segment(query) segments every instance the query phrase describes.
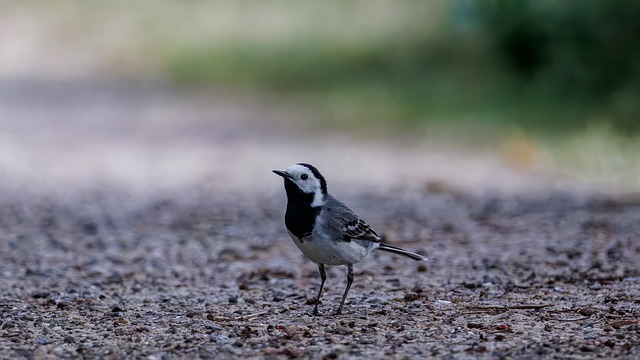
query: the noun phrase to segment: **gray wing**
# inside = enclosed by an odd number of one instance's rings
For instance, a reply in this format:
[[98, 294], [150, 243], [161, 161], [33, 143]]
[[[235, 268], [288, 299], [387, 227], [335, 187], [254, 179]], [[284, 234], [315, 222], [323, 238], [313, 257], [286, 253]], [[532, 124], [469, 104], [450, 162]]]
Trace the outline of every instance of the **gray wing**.
[[347, 222], [344, 226], [344, 238], [352, 239], [371, 240], [369, 241], [379, 242], [380, 238], [370, 225], [369, 225], [363, 220], [358, 218], [358, 219]]
[[330, 227], [334, 231], [339, 233], [342, 240], [347, 241], [351, 241], [352, 239], [372, 241], [373, 242], [380, 242], [380, 238], [371, 226], [361, 219], [350, 209], [343, 203], [329, 195], [327, 198], [327, 202], [324, 208], [328, 213], [331, 222]]

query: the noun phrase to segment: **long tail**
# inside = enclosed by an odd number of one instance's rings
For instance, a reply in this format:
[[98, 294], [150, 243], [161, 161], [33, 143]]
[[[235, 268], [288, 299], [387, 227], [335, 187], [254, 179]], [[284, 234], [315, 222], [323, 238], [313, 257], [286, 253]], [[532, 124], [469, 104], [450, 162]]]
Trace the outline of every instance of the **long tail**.
[[382, 243], [381, 242], [378, 248], [378, 249], [406, 256], [418, 261], [428, 261], [428, 258], [410, 251], [397, 247]]

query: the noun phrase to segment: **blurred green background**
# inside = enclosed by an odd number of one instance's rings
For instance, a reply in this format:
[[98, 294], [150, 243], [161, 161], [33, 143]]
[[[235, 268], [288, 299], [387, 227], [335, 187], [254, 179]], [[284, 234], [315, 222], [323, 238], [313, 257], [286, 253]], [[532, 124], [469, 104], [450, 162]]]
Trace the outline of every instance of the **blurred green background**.
[[184, 83], [252, 86], [286, 95], [302, 96], [325, 105], [330, 120], [365, 127], [375, 124], [391, 127], [431, 123], [463, 122], [493, 126], [515, 125], [527, 130], [551, 132], [581, 129], [594, 124], [604, 124], [621, 133], [634, 132], [640, 129], [636, 116], [640, 109], [640, 3], [632, 1], [466, 1], [445, 2], [363, 2], [319, 4], [304, 3], [281, 7], [284, 25], [289, 28], [275, 36], [259, 32], [222, 41], [201, 42], [174, 49], [166, 54], [166, 70], [171, 78]]
[[[48, 48], [48, 53], [22, 49], [22, 58], [4, 47], [4, 76], [24, 73], [30, 75], [105, 76], [123, 79], [162, 79], [178, 86], [222, 89], [263, 94], [272, 101], [306, 107], [313, 116], [299, 120], [317, 122], [316, 126], [368, 136], [438, 133], [464, 143], [471, 141], [501, 149], [515, 162], [526, 165], [542, 153], [558, 166], [636, 186], [640, 175], [640, 142], [640, 2], [629, 0], [550, 1], [545, 0], [367, 1], [159, 1], [149, 2], [107, 1], [100, 2], [38, 1], [2, 4], [4, 23], [31, 19], [42, 34], [31, 36], [34, 44]], [[49, 56], [47, 64], [28, 62], [35, 56]]]

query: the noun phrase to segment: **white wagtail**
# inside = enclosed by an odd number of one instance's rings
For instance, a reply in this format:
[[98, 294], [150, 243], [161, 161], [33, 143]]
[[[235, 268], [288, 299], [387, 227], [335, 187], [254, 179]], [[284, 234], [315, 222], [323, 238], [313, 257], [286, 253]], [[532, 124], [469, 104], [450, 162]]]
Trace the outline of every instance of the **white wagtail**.
[[285, 217], [285, 224], [292, 240], [303, 253], [318, 265], [321, 278], [320, 288], [313, 312], [314, 316], [318, 314], [318, 306], [326, 278], [325, 265], [346, 265], [348, 269], [347, 284], [339, 307], [336, 314], [341, 314], [344, 303], [354, 278], [353, 264], [360, 262], [374, 249], [384, 250], [409, 257], [413, 259], [427, 261], [426, 257], [397, 247], [382, 243], [381, 239], [371, 227], [344, 204], [328, 193], [326, 180], [314, 166], [304, 163], [299, 163], [291, 166], [285, 171], [273, 170], [277, 175], [284, 177], [284, 184], [288, 200]]

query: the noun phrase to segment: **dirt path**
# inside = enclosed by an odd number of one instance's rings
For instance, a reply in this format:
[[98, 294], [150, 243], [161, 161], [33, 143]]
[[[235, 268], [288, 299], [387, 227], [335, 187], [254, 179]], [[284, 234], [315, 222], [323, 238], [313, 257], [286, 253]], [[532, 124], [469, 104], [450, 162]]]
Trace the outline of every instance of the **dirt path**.
[[[0, 358], [218, 358], [241, 357], [286, 358], [546, 358], [640, 357], [640, 330], [640, 201], [545, 190], [549, 182], [527, 174], [518, 174], [489, 157], [431, 151], [423, 145], [382, 144], [372, 141], [355, 144], [349, 139], [324, 133], [291, 131], [291, 120], [272, 121], [282, 114], [242, 100], [211, 96], [182, 98], [175, 92], [161, 88], [29, 83], [0, 86], [0, 166], [4, 193], [0, 200]], [[356, 279], [342, 317], [329, 315], [338, 303], [345, 281], [345, 268], [331, 268], [322, 308], [327, 316], [311, 317], [309, 301], [320, 283], [316, 267], [297, 252], [283, 228], [284, 198], [281, 181], [268, 171], [302, 159], [316, 163], [330, 177], [330, 190], [345, 200], [392, 243], [427, 254], [432, 260], [424, 266], [383, 253], [375, 254], [356, 267]], [[379, 176], [362, 180], [363, 175], [376, 171]]]
[[[488, 198], [442, 193], [408, 193], [400, 200], [384, 196], [364, 195], [349, 199], [391, 242], [429, 255], [432, 260], [425, 267], [387, 254], [376, 254], [356, 267], [356, 278], [344, 316], [311, 317], [307, 301], [316, 293], [319, 280], [315, 266], [301, 256], [287, 237], [282, 224], [283, 201], [279, 197], [227, 199], [206, 191], [134, 205], [127, 196], [101, 193], [63, 200], [35, 199], [1, 201], [0, 294], [0, 355], [5, 358], [26, 357], [195, 357], [275, 356], [290, 357], [456, 357], [539, 358], [637, 357], [640, 338], [640, 246], [637, 241], [640, 207], [556, 196], [545, 199]], [[344, 268], [332, 268], [322, 309], [328, 314], [336, 307], [345, 282]]]
[[337, 190], [345, 189], [345, 193], [362, 188], [385, 190], [395, 186], [423, 189], [427, 184], [442, 183], [447, 187], [475, 193], [498, 191], [505, 193], [547, 192], [550, 186], [558, 187], [560, 183], [535, 170], [523, 171], [509, 167], [503, 159], [467, 144], [461, 146], [432, 143], [419, 137], [408, 139], [357, 138], [313, 127], [305, 118], [309, 116], [302, 108], [274, 105], [259, 95], [184, 92], [154, 84], [90, 83], [83, 82], [29, 81], [18, 79], [1, 81], [0, 89], [0, 186], [27, 191], [59, 192], [71, 187], [74, 191], [105, 186], [138, 193], [179, 192], [186, 187], [203, 185], [250, 194], [274, 191], [271, 169], [302, 161], [313, 163], [325, 173]]

